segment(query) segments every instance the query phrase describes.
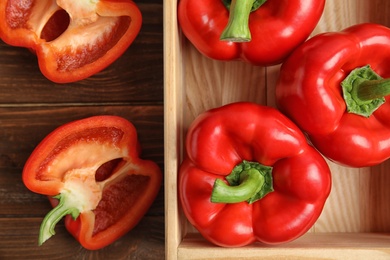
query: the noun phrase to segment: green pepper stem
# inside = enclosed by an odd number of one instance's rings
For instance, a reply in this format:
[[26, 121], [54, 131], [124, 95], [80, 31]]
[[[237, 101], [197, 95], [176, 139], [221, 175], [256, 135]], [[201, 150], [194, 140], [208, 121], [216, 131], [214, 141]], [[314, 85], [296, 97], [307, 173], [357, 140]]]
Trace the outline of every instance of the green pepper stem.
[[251, 169], [246, 171], [242, 172], [241, 177], [241, 183], [237, 186], [230, 186], [228, 185], [220, 179], [217, 179], [214, 185], [213, 193], [212, 194], [211, 201], [217, 203], [236, 203], [248, 200], [258, 192], [264, 184], [265, 180], [258, 170], [254, 169]]
[[68, 201], [65, 196], [61, 194], [54, 197], [55, 198], [59, 199], [59, 204], [48, 213], [45, 217], [40, 227], [39, 240], [38, 242], [40, 246], [41, 245], [52, 236], [55, 234], [55, 230], [54, 230], [57, 223], [65, 216], [69, 214], [71, 214], [73, 218], [74, 219], [75, 219], [79, 216], [80, 212], [77, 208], [72, 206]]
[[357, 86], [356, 97], [361, 100], [363, 101], [367, 101], [375, 99], [384, 97], [390, 94], [390, 79], [382, 79], [378, 80], [367, 80], [362, 82]]
[[255, 0], [232, 0], [230, 7], [230, 12], [228, 24], [222, 33], [220, 37], [221, 40], [239, 42], [247, 42], [251, 40], [251, 35], [249, 27], [249, 15]]
[[350, 73], [341, 83], [344, 99], [346, 103], [348, 113], [352, 113], [366, 117], [371, 116], [385, 101], [384, 97], [390, 94], [390, 79], [383, 79], [371, 69], [369, 65], [354, 69]]
[[242, 163], [238, 164], [226, 178], [229, 184], [229, 185], [220, 179], [216, 179], [211, 196], [211, 202], [218, 203], [237, 203], [245, 201], [252, 203], [262, 198], [269, 193], [273, 191], [272, 182], [272, 167], [262, 165], [256, 162], [243, 161]]

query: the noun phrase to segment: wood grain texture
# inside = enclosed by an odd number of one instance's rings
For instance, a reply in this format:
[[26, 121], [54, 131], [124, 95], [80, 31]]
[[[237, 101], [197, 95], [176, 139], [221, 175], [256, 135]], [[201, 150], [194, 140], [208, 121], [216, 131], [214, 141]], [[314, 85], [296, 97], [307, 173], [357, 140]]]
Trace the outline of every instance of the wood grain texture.
[[181, 160], [182, 138], [183, 114], [176, 112], [182, 110], [184, 103], [183, 92], [183, 88], [174, 86], [181, 86], [183, 76], [183, 66], [177, 66], [182, 63], [182, 55], [180, 45], [181, 38], [178, 37], [179, 30], [176, 18], [177, 8], [177, 4], [176, 0], [165, 0], [164, 3], [164, 63], [164, 156], [164, 169], [165, 175], [164, 183], [165, 191], [164, 195], [165, 207], [165, 259], [177, 259], [177, 247], [183, 237], [185, 225], [180, 220], [184, 221], [184, 218], [179, 215], [183, 213], [178, 209], [177, 196], [177, 171]]
[[67, 232], [62, 221], [57, 226], [55, 235], [39, 248], [37, 244], [39, 225], [51, 207], [46, 197], [29, 191], [22, 182], [21, 175], [24, 164], [33, 149], [45, 136], [60, 125], [74, 120], [96, 115], [108, 114], [121, 116], [129, 120], [135, 125], [142, 148], [141, 158], [155, 161], [163, 171], [164, 165], [164, 141], [163, 70], [163, 2], [156, 0], [143, 0], [136, 2], [143, 15], [143, 25], [140, 33], [134, 42], [120, 58], [103, 71], [87, 79], [78, 82], [66, 84], [56, 84], [48, 80], [40, 73], [36, 57], [28, 50], [7, 45], [0, 41], [0, 259], [156, 259], [163, 259], [165, 254], [164, 189], [162, 184], [157, 198], [141, 222], [130, 232], [108, 247], [95, 251], [86, 250]]
[[183, 54], [183, 60], [185, 63], [185, 72], [184, 76], [185, 86], [184, 106], [185, 110], [183, 125], [188, 126], [197, 115], [211, 108], [237, 101], [251, 101], [255, 102], [266, 103], [266, 87], [265, 68], [253, 66], [239, 61], [225, 62], [215, 61], [203, 56], [187, 41], [183, 47], [187, 50]]
[[[174, 17], [164, 16], [164, 27], [167, 28], [165, 37], [170, 42], [164, 46], [164, 57], [165, 77], [172, 80], [165, 81], [165, 102], [170, 108], [169, 113], [165, 113], [165, 149], [167, 157], [165, 159], [165, 169], [169, 169], [166, 176], [166, 203], [171, 211], [166, 217], [166, 227], [173, 226], [173, 229], [166, 228], [167, 255], [169, 259], [228, 259], [233, 257], [237, 259], [255, 259], [259, 255], [273, 259], [314, 259], [318, 258], [335, 259], [347, 259], [353, 254], [358, 259], [364, 259], [372, 253], [375, 259], [389, 259], [390, 236], [383, 234], [376, 236], [374, 232], [390, 232], [390, 211], [388, 205], [390, 198], [389, 161], [377, 166], [357, 169], [344, 167], [328, 161], [332, 174], [333, 181], [331, 194], [320, 217], [300, 246], [300, 252], [288, 249], [289, 245], [279, 247], [275, 250], [256, 245], [237, 250], [226, 250], [208, 244], [187, 221], [180, 208], [176, 187], [177, 170], [183, 156], [183, 142], [189, 124], [202, 112], [231, 102], [245, 100], [275, 107], [275, 87], [279, 74], [280, 65], [265, 68], [251, 66], [241, 62], [223, 62], [211, 60], [201, 55], [182, 34]], [[330, 31], [339, 31], [357, 23], [372, 22], [390, 26], [390, 0], [348, 0], [344, 1], [327, 0], [323, 16], [311, 36]], [[168, 0], [164, 3], [169, 13], [176, 13], [177, 0]], [[370, 251], [378, 246], [378, 250]], [[353, 238], [357, 239], [350, 243]]]
[[274, 259], [278, 260], [282, 259], [297, 260], [349, 259], [360, 260], [372, 259], [383, 260], [389, 259], [390, 253], [389, 243], [390, 239], [389, 234], [367, 233], [356, 234], [348, 233], [338, 234], [330, 233], [321, 233], [315, 234], [309, 233], [290, 243], [280, 246], [272, 246], [256, 245], [238, 248], [228, 248], [218, 249], [210, 243], [206, 242], [199, 234], [189, 234], [178, 249], [178, 259], [217, 260], [215, 259], [234, 260], [244, 259], [248, 260], [263, 259], [269, 260]]
[[41, 218], [0, 218], [1, 231], [0, 236], [0, 259], [13, 259], [17, 260], [32, 259], [103, 259], [111, 260], [124, 259], [163, 259], [164, 245], [161, 241], [164, 241], [164, 233], [160, 226], [164, 225], [162, 217], [155, 217], [147, 216], [132, 230], [114, 243], [102, 249], [93, 251], [85, 250], [67, 231], [62, 221], [56, 226], [56, 235], [38, 248], [37, 234], [39, 231], [39, 226], [41, 222]]

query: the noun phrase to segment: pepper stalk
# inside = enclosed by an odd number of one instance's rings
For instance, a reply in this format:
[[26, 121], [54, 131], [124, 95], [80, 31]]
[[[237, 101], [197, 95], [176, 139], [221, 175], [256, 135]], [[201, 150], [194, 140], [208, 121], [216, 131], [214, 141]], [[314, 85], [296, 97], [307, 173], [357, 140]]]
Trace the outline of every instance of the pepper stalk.
[[69, 201], [63, 194], [59, 194], [59, 195], [52, 197], [59, 200], [59, 204], [48, 213], [45, 217], [40, 227], [38, 243], [40, 246], [47, 240], [52, 236], [55, 235], [55, 227], [58, 222], [64, 217], [69, 214], [75, 219], [80, 215], [80, 211], [72, 202], [74, 201]]
[[229, 18], [228, 23], [221, 35], [219, 39], [225, 41], [242, 42], [246, 42], [251, 41], [251, 35], [249, 27], [249, 17], [250, 13], [258, 9], [262, 5], [267, 1], [265, 0], [222, 0], [227, 9], [229, 9]]
[[236, 166], [228, 176], [226, 176], [226, 180], [228, 181], [229, 185], [220, 179], [216, 179], [212, 192], [211, 198], [211, 202], [218, 203], [237, 203], [246, 201], [250, 204], [262, 198], [273, 191], [272, 180], [272, 167], [261, 165], [261, 163], [244, 161]]
[[342, 86], [344, 99], [346, 103], [348, 112], [367, 117], [371, 116], [381, 105], [385, 103], [385, 96], [390, 95], [390, 79], [384, 79], [374, 72], [369, 65], [355, 69], [342, 81], [341, 86]]
[[46, 215], [41, 224], [38, 243], [41, 245], [52, 236], [55, 234], [55, 226], [62, 218], [69, 214], [71, 215], [74, 220], [83, 212], [95, 209], [99, 203], [102, 197], [102, 188], [95, 180], [95, 174], [88, 174], [91, 172], [95, 172], [95, 170], [88, 170], [84, 172], [81, 170], [72, 170], [74, 171], [69, 171], [65, 177], [65, 182], [63, 187], [59, 194], [53, 197], [54, 198], [59, 200], [59, 204], [55, 207]]

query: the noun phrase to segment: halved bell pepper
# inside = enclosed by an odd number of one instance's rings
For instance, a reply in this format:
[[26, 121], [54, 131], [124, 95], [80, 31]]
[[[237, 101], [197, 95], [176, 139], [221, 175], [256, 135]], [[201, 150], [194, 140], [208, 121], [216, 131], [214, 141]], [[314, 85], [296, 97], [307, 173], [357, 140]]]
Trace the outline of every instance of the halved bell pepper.
[[390, 158], [390, 95], [390, 34], [390, 28], [377, 24], [364, 23], [352, 26], [340, 32], [329, 32], [315, 36], [304, 43], [291, 54], [281, 68], [279, 81], [276, 87], [276, 97], [278, 108], [291, 118], [303, 131], [307, 133], [311, 141], [320, 152], [331, 160], [340, 164], [352, 167], [362, 167], [376, 165]]
[[92, 250], [99, 249], [112, 243], [133, 228], [141, 219], [150, 207], [158, 193], [161, 184], [162, 176], [160, 169], [155, 162], [139, 159], [140, 146], [137, 137], [136, 129], [130, 122], [123, 118], [115, 116], [95, 116], [66, 124], [56, 129], [44, 139], [35, 149], [25, 164], [23, 172], [23, 181], [27, 188], [34, 192], [48, 196], [55, 207], [45, 217], [40, 228], [39, 241], [40, 245], [55, 234], [55, 226], [64, 216], [66, 228], [80, 243], [84, 248]]
[[179, 24], [184, 34], [200, 53], [212, 59], [227, 61], [240, 59], [255, 65], [267, 66], [281, 63], [290, 53], [294, 49], [307, 39], [314, 29], [322, 15], [326, 0], [198, 0], [180, 0], [178, 6], [178, 18]]
[[73, 82], [84, 79], [104, 69], [122, 55], [131, 44], [139, 33], [142, 22], [142, 15], [135, 3], [130, 0], [98, 0], [94, 1], [80, 0], [76, 1], [66, 0], [2, 0], [0, 4], [0, 38], [5, 42], [11, 45], [29, 48], [36, 53], [41, 71], [47, 78], [55, 82], [62, 83]]
[[188, 129], [185, 145], [186, 155], [179, 169], [179, 195], [182, 208], [189, 221], [208, 241], [223, 247], [239, 247], [258, 241], [268, 244], [278, 244], [291, 241], [299, 237], [309, 230], [319, 217], [331, 188], [331, 180], [330, 169], [321, 155], [307, 143], [305, 137], [298, 127], [276, 109], [247, 102], [230, 104], [210, 110], [198, 116]]

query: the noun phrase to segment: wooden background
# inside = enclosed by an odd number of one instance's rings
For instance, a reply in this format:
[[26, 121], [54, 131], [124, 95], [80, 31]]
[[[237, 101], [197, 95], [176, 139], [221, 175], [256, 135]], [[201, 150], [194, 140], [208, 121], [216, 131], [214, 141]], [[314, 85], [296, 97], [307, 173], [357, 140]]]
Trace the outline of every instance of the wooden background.
[[0, 41], [0, 259], [164, 259], [164, 190], [162, 185], [159, 195], [147, 214], [137, 227], [113, 244], [103, 249], [95, 251], [84, 250], [66, 230], [62, 221], [56, 226], [56, 235], [38, 248], [38, 234], [40, 223], [51, 207], [46, 197], [33, 193], [26, 189], [21, 180], [21, 173], [26, 160], [36, 145], [49, 133], [57, 127], [70, 121], [95, 115], [106, 114], [118, 115], [128, 119], [136, 126], [142, 147], [142, 158], [153, 160], [163, 169], [163, 14], [163, 2], [158, 0], [136, 1], [143, 15], [143, 24], [140, 34], [122, 57], [102, 72], [88, 79], [74, 83], [62, 85], [52, 83], [42, 76], [38, 67], [36, 57], [26, 49], [9, 46]]
[[[167, 231], [166, 250], [171, 259], [226, 259], [234, 256], [251, 259], [259, 255], [287, 259], [313, 259], [313, 254], [322, 259], [345, 259], [354, 255], [355, 259], [365, 259], [366, 253], [384, 256], [387, 260], [390, 255], [390, 236], [382, 234], [390, 232], [390, 189], [389, 160], [377, 166], [357, 169], [345, 167], [329, 162], [333, 180], [332, 191], [322, 214], [308, 235], [293, 243], [278, 247], [265, 247], [259, 244], [243, 248], [224, 250], [206, 242], [188, 222], [180, 208], [177, 196], [177, 170], [182, 159], [184, 138], [189, 125], [197, 115], [209, 109], [237, 101], [250, 101], [275, 107], [274, 87], [278, 78], [280, 66], [258, 67], [238, 61], [226, 62], [211, 60], [201, 55], [183, 35], [177, 25], [176, 17], [167, 14], [176, 12], [177, 0], [167, 0], [165, 4], [167, 8], [164, 18], [166, 32], [164, 36], [170, 44], [165, 46], [165, 104], [167, 112], [165, 121], [166, 127], [165, 167], [166, 189], [166, 219], [168, 227]], [[338, 31], [355, 24], [365, 22], [375, 22], [390, 27], [390, 1], [386, 0], [326, 0], [324, 13], [312, 35], [330, 31]]]

